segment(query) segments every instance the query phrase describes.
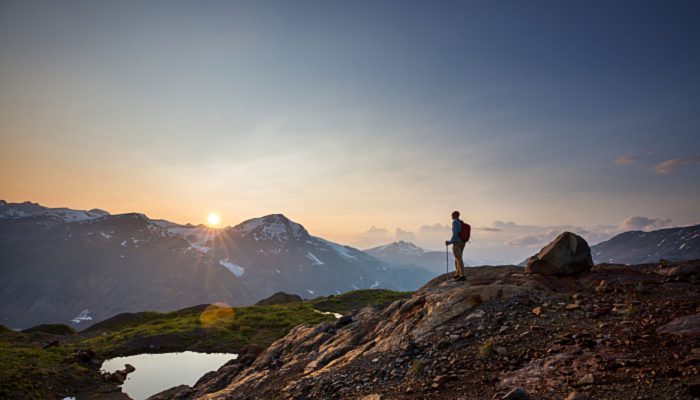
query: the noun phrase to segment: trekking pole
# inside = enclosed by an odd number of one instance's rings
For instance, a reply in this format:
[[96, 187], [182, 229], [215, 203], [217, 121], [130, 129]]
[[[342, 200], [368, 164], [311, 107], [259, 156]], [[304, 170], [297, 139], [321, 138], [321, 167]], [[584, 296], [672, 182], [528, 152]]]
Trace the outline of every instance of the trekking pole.
[[448, 249], [448, 245], [446, 245], [446, 274], [449, 274], [449, 260]]

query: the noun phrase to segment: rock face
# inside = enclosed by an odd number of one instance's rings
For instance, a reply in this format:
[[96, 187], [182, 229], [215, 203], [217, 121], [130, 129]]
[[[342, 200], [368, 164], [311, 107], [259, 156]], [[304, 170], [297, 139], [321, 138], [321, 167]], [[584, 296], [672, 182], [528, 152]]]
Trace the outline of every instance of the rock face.
[[525, 272], [543, 275], [570, 275], [588, 271], [592, 268], [593, 264], [590, 248], [587, 243], [582, 237], [570, 232], [562, 232], [556, 239], [546, 246], [537, 254], [528, 259]]

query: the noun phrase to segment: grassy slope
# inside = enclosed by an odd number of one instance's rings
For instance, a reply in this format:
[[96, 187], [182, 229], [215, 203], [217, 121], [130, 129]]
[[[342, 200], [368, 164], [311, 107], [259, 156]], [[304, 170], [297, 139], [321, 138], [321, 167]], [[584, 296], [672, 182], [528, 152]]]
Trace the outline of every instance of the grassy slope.
[[[72, 386], [89, 384], [89, 379], [94, 379], [86, 367], [74, 362], [63, 362], [79, 349], [91, 349], [97, 352], [99, 357], [107, 358], [147, 352], [163, 352], [188, 350], [210, 352], [236, 352], [248, 343], [266, 347], [300, 324], [314, 324], [335, 320], [332, 316], [318, 313], [313, 310], [331, 311], [344, 314], [368, 305], [385, 306], [395, 300], [410, 296], [409, 292], [394, 292], [386, 290], [359, 290], [340, 295], [325, 297], [309, 301], [267, 306], [253, 306], [234, 308], [215, 306], [199, 306], [168, 313], [144, 312], [106, 321], [77, 334], [53, 325], [49, 328], [20, 333], [0, 327], [0, 398], [53, 398], [63, 394]], [[42, 344], [57, 339], [63, 342], [61, 346], [42, 349]]]
[[0, 399], [49, 399], [61, 394], [66, 394], [67, 386], [78, 386], [90, 384], [91, 376], [87, 367], [76, 363], [63, 363], [63, 360], [71, 356], [72, 350], [66, 347], [51, 347], [43, 350], [41, 345], [47, 341], [49, 335], [39, 335], [28, 333], [19, 333], [6, 329], [0, 329]]
[[382, 289], [369, 289], [367, 290], [358, 290], [352, 291], [336, 296], [321, 297], [311, 301], [318, 310], [346, 314], [366, 306], [370, 305], [378, 307], [384, 307], [397, 300], [410, 297], [413, 292], [401, 292]]

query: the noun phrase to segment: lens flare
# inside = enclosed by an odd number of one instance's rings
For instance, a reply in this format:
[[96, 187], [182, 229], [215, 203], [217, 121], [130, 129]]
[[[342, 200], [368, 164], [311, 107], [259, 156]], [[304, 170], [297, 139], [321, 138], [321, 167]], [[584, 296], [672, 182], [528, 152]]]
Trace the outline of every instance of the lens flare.
[[207, 327], [231, 323], [233, 320], [235, 312], [233, 308], [227, 304], [223, 303], [217, 303], [207, 306], [200, 316], [200, 322], [202, 326]]

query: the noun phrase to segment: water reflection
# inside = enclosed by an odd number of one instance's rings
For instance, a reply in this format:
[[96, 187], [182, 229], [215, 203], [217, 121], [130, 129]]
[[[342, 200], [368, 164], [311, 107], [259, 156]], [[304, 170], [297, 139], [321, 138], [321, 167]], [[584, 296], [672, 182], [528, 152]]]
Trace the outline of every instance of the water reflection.
[[143, 400], [152, 395], [174, 386], [185, 384], [192, 386], [201, 377], [207, 372], [216, 370], [231, 359], [237, 358], [237, 354], [227, 353], [214, 353], [210, 354], [187, 351], [185, 352], [157, 354], [143, 354], [125, 357], [119, 357], [104, 361], [102, 367], [103, 371], [112, 372], [124, 368], [124, 364], [131, 364], [137, 369], [129, 375], [121, 390], [135, 400]]

